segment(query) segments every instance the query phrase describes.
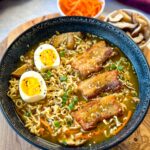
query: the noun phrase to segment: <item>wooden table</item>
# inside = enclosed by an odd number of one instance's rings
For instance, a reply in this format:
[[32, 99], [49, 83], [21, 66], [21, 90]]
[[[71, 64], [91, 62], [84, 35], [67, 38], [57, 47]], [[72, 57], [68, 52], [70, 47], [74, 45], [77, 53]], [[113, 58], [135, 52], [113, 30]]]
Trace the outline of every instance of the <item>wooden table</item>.
[[[143, 122], [142, 123], [134, 133], [127, 139], [123, 142], [117, 146], [112, 149], [119, 150], [150, 150], [150, 108]], [[39, 149], [35, 147], [28, 143], [16, 134], [7, 123], [1, 112], [0, 115], [0, 150], [37, 150]], [[0, 42], [0, 60], [2, 56], [7, 48], [18, 35], [30, 27], [37, 23], [48, 19], [51, 18], [59, 16], [59, 14], [52, 14], [50, 15], [49, 15], [37, 18], [26, 23], [22, 25], [21, 25], [11, 32], [6, 39], [3, 40], [1, 44]], [[149, 48], [144, 49], [144, 53], [150, 65], [150, 45], [149, 43]]]

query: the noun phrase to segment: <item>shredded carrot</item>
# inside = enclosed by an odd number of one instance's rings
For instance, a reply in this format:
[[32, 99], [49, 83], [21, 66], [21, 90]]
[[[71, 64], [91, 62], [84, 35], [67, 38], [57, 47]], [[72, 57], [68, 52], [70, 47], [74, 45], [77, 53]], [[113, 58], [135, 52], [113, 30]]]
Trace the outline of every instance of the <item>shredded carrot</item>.
[[123, 122], [122, 126], [121, 126], [116, 130], [112, 133], [115, 135], [121, 131], [126, 125], [131, 117], [132, 113], [132, 111], [128, 111], [127, 120], [126, 118], [125, 122]]
[[74, 134], [79, 132], [79, 129], [68, 129], [70, 130], [66, 130], [64, 133], [64, 134], [69, 135]]
[[47, 128], [50, 133], [52, 132], [52, 128], [51, 130], [50, 126], [47, 121], [46, 121], [41, 118], [40, 120], [41, 124], [42, 124]]
[[63, 14], [65, 14], [69, 16], [83, 16], [92, 17], [94, 16], [101, 10], [102, 6], [102, 2], [101, 2], [98, 0], [60, 0], [59, 2], [61, 10], [65, 13]]
[[76, 10], [80, 2], [80, 0], [77, 0], [76, 4], [75, 2], [73, 7], [67, 14], [69, 15]]
[[43, 135], [45, 130], [44, 128], [40, 128], [39, 131], [40, 134]]

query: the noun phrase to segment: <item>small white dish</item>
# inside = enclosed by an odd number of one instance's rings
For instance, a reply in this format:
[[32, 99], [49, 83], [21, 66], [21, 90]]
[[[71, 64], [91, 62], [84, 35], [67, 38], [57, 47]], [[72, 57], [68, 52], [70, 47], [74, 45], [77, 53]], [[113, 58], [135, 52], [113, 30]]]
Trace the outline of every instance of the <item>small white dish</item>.
[[[104, 10], [105, 6], [105, 0], [100, 0], [98, 1], [102, 2], [102, 7], [98, 13], [94, 16], [93, 17], [93, 18], [97, 18], [101, 15]], [[62, 10], [60, 6], [60, 5], [59, 1], [61, 0], [57, 0], [57, 7], [59, 11], [59, 12], [61, 15], [62, 16], [67, 16]]]

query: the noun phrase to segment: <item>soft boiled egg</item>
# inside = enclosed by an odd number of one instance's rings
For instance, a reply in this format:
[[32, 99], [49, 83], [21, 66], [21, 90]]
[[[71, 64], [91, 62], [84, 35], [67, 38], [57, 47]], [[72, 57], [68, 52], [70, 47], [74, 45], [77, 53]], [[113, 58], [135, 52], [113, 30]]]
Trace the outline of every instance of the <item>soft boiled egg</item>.
[[41, 75], [37, 72], [33, 71], [28, 71], [24, 73], [23, 73], [20, 79], [19, 84], [19, 91], [22, 99], [26, 102], [36, 102], [45, 98], [47, 93], [47, 89], [46, 84], [44, 80]]
[[60, 62], [60, 58], [58, 53], [56, 49], [52, 45], [48, 44], [42, 44], [44, 45], [40, 45], [35, 51], [34, 56], [34, 61], [36, 68], [40, 71], [46, 70], [52, 68], [59, 66]]

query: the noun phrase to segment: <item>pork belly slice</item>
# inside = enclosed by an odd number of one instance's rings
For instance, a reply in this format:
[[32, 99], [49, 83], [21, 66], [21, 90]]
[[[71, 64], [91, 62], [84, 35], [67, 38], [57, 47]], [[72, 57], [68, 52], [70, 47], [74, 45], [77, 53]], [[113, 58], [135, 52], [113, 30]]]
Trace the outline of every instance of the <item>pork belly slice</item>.
[[79, 71], [82, 77], [85, 77], [89, 75], [94, 72], [96, 72], [100, 70], [101, 70], [103, 65], [106, 61], [107, 60], [115, 54], [115, 52], [114, 52], [112, 47], [109, 47], [107, 46], [105, 41], [101, 41], [95, 44], [88, 50], [82, 54], [77, 57], [78, 58], [75, 58], [71, 64], [73, 68]]
[[117, 116], [122, 115], [122, 110], [121, 106], [114, 95], [110, 95], [102, 98], [98, 98], [87, 103], [82, 106], [81, 109], [80, 109], [76, 111], [71, 114], [76, 121], [80, 124], [83, 129], [83, 130], [87, 131], [97, 127], [98, 123], [102, 122], [104, 118], [105, 119], [108, 119], [114, 116]]
[[116, 91], [120, 89], [121, 87], [121, 83], [118, 78], [118, 71], [116, 70], [112, 71], [108, 71], [100, 74], [98, 74], [87, 79], [79, 83], [78, 87], [77, 88], [78, 92], [79, 90], [83, 96], [89, 99], [92, 98], [96, 97], [99, 94], [103, 92]]

